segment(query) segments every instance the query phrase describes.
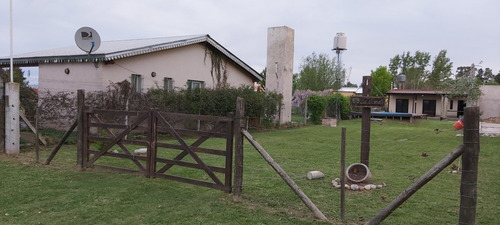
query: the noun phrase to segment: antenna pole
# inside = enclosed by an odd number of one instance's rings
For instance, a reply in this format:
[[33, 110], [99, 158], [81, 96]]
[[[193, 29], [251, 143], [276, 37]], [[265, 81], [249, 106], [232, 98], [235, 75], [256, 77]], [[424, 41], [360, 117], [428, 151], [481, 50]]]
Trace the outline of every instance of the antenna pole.
[[10, 0], [10, 82], [14, 82], [13, 75], [13, 5], [12, 0]]

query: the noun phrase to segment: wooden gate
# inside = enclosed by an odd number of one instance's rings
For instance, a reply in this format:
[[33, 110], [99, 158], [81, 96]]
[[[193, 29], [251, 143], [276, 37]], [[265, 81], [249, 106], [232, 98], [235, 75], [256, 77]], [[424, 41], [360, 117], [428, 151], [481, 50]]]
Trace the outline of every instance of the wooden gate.
[[222, 190], [231, 193], [232, 173], [233, 138], [233, 128], [234, 118], [231, 113], [226, 117], [182, 114], [153, 111], [136, 111], [92, 110], [83, 112], [82, 125], [83, 132], [82, 139], [82, 168], [97, 167], [109, 169], [116, 171], [142, 174], [147, 177], [168, 179]]

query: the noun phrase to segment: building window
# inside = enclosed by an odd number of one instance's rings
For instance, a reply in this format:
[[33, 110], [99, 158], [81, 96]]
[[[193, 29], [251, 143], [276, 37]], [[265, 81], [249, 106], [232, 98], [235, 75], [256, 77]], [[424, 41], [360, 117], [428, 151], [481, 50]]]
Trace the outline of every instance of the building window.
[[450, 103], [449, 109], [452, 110], [453, 108], [453, 100], [450, 100], [450, 101], [449, 105]]
[[187, 85], [188, 89], [192, 89], [203, 88], [204, 86], [204, 82], [202, 81], [192, 80], [188, 80]]
[[131, 77], [131, 86], [133, 91], [139, 93], [142, 91], [142, 76], [137, 74], [132, 74]]
[[173, 92], [173, 87], [174, 87], [173, 83], [173, 79], [171, 78], [165, 77], [164, 80], [164, 90], [166, 90], [168, 92]]

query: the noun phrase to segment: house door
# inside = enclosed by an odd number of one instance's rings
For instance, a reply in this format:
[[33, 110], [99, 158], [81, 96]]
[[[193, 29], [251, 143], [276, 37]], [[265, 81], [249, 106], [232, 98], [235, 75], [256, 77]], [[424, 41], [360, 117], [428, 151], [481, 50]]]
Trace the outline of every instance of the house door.
[[396, 99], [396, 112], [407, 113], [408, 113], [409, 101], [408, 99]]
[[427, 116], [434, 117], [436, 113], [436, 100], [423, 100], [423, 105], [422, 112], [423, 114], [427, 114]]
[[466, 103], [462, 100], [459, 100], [458, 103], [457, 113], [457, 117], [460, 117], [464, 115], [464, 108], [466, 107]]

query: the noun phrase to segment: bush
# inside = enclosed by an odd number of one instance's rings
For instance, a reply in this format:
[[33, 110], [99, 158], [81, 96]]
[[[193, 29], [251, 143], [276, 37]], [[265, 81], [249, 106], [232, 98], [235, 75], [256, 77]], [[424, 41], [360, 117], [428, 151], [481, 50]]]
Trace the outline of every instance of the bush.
[[327, 99], [328, 105], [327, 112], [329, 111], [333, 112], [334, 115], [337, 116], [336, 110], [338, 106], [340, 109], [340, 118], [344, 120], [349, 119], [350, 115], [351, 108], [350, 105], [350, 101], [349, 97], [344, 96], [340, 93], [336, 93], [335, 95], [328, 96]]
[[[252, 118], [261, 118], [265, 120], [273, 121], [278, 113], [282, 99], [282, 95], [274, 92], [255, 92], [253, 88], [249, 86], [242, 86], [238, 88], [226, 87], [215, 89], [183, 89], [173, 92], [157, 88], [150, 89], [145, 93], [136, 93], [132, 92], [129, 81], [125, 81], [112, 84], [104, 91], [92, 92], [86, 93], [86, 106], [90, 108], [99, 109], [125, 110], [136, 111], [145, 111], [153, 109], [160, 111], [193, 114], [220, 116], [225, 116], [230, 112], [235, 112], [236, 108], [236, 101], [237, 97], [245, 98], [245, 116]], [[48, 92], [41, 96], [41, 100], [42, 107], [41, 118], [45, 119], [44, 123], [50, 123], [59, 124], [63, 122], [73, 121], [76, 116], [76, 93], [52, 93]]]
[[307, 102], [308, 106], [308, 110], [310, 111], [311, 117], [310, 115], [311, 121], [315, 124], [321, 124], [323, 116], [324, 115], [327, 104], [327, 100], [325, 97], [316, 95], [312, 95], [308, 98]]

